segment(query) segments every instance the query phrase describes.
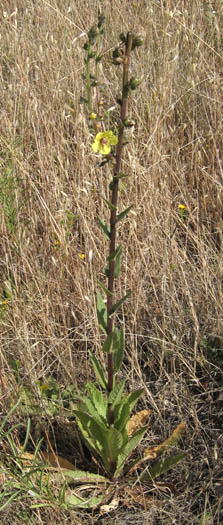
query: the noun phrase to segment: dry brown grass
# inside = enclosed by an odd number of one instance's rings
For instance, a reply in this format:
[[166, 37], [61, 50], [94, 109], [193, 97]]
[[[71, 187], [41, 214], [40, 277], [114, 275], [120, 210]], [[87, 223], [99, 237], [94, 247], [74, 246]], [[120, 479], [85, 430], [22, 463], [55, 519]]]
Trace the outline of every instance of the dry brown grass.
[[[103, 4], [108, 22], [104, 43], [107, 50], [117, 43], [119, 32], [134, 29], [145, 33], [145, 45], [134, 56], [132, 68], [143, 81], [130, 105], [130, 115], [137, 121], [132, 138], [125, 151], [123, 169], [129, 176], [121, 196], [121, 206], [134, 205], [134, 214], [130, 214], [120, 235], [124, 244], [124, 269], [120, 282], [122, 296], [131, 287], [133, 294], [123, 310], [127, 345], [127, 355], [124, 372], [131, 386], [144, 384], [146, 393], [144, 403], [154, 409], [154, 425], [148, 440], [157, 443], [167, 436], [179, 420], [186, 419], [189, 424], [184, 446], [188, 453], [187, 461], [176, 469], [175, 479], [179, 480], [180, 496], [167, 499], [161, 510], [146, 509], [148, 524], [219, 524], [223, 522], [222, 501], [218, 488], [222, 482], [220, 451], [222, 447], [222, 409], [220, 391], [222, 387], [223, 248], [222, 239], [223, 216], [222, 117], [222, 38], [223, 6], [221, 0], [212, 2], [175, 0], [130, 2], [126, 0], [80, 2], [64, 0], [5, 0], [0, 7], [1, 30], [0, 109], [1, 178], [9, 167], [19, 182], [12, 193], [16, 217], [12, 232], [3, 199], [6, 190], [0, 188], [1, 280], [0, 284], [2, 301], [7, 287], [12, 286], [11, 300], [0, 324], [2, 374], [5, 390], [2, 400], [3, 412], [14, 381], [10, 361], [19, 359], [23, 381], [37, 391], [36, 382], [53, 374], [61, 385], [73, 383], [78, 387], [91, 375], [87, 350], [91, 349], [100, 354], [100, 338], [95, 315], [96, 278], [102, 275], [107, 247], [96, 220], [97, 213], [104, 218], [107, 212], [100, 195], [108, 195], [108, 168], [99, 169], [90, 145], [92, 141], [84, 108], [78, 102], [84, 91], [82, 76], [84, 35], [97, 18], [97, 9]], [[104, 58], [102, 77], [107, 105], [113, 104], [119, 89], [119, 69], [109, 65], [109, 52]], [[118, 514], [100, 523], [130, 523], [131, 519]], [[61, 518], [37, 517], [35, 523], [57, 523]], [[188, 211], [184, 221], [179, 217], [178, 203], [186, 204]], [[75, 215], [69, 227], [68, 210]], [[93, 262], [89, 261], [89, 251], [93, 250]], [[83, 262], [79, 256], [80, 252], [87, 255]], [[75, 523], [67, 515], [67, 523]]]

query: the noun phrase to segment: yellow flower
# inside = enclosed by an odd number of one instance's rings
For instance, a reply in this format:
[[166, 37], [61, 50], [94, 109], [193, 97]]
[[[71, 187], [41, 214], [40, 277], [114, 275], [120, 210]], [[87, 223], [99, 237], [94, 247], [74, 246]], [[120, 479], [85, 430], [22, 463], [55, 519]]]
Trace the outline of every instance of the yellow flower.
[[97, 117], [96, 113], [92, 112], [89, 116], [89, 117], [91, 120], [95, 120]]
[[118, 141], [118, 137], [114, 135], [112, 131], [110, 130], [109, 130], [104, 132], [100, 132], [96, 135], [94, 143], [93, 142], [92, 147], [95, 153], [99, 153], [103, 155], [107, 155], [110, 153], [112, 145], [116, 145]]
[[84, 253], [80, 253], [78, 254], [81, 259], [84, 260], [86, 256], [85, 255]]
[[47, 384], [43, 383], [40, 385], [40, 389], [42, 393], [43, 392], [49, 390], [49, 386]]
[[180, 210], [186, 210], [187, 209], [185, 205], [181, 204], [179, 204], [178, 207]]

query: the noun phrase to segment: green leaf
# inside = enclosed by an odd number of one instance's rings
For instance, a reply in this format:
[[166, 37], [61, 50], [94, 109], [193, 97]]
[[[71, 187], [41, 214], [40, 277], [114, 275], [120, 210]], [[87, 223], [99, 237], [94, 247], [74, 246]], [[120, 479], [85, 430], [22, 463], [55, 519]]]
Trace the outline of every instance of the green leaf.
[[96, 507], [103, 501], [104, 497], [104, 492], [102, 495], [98, 496], [88, 497], [85, 499], [75, 495], [76, 494], [71, 494], [68, 495], [68, 497], [66, 493], [65, 500], [65, 504], [66, 504], [75, 508], [81, 508], [92, 509]]
[[114, 373], [116, 374], [120, 369], [122, 365], [124, 356], [124, 343], [125, 345], [123, 329], [121, 328], [120, 330], [115, 332], [116, 336], [113, 343], [113, 351], [114, 355], [113, 360]]
[[113, 350], [113, 344], [114, 336], [115, 332], [112, 332], [107, 336], [102, 348], [103, 352], [107, 353], [111, 353]]
[[88, 383], [86, 386], [87, 389], [91, 398], [91, 400], [99, 416], [101, 416], [106, 423], [107, 413], [107, 409], [108, 405], [107, 400], [103, 395], [101, 391], [92, 383]]
[[186, 454], [183, 452], [178, 452], [180, 453], [174, 455], [170, 457], [165, 458], [165, 459], [161, 458], [144, 473], [140, 478], [140, 480], [144, 482], [149, 481], [158, 477], [162, 474], [175, 467], [176, 463], [177, 464], [185, 458]]
[[140, 429], [132, 436], [128, 442], [121, 450], [118, 457], [117, 466], [115, 473], [115, 477], [118, 477], [121, 473], [124, 466], [124, 464], [128, 457], [135, 448], [139, 443], [144, 435], [148, 427], [149, 426], [145, 426]]
[[143, 393], [144, 391], [144, 389], [143, 388], [134, 391], [128, 394], [127, 395], [125, 399], [125, 400], [128, 404], [130, 408], [130, 412], [132, 411], [136, 403]]
[[109, 395], [109, 397], [108, 401], [111, 405], [112, 409], [114, 409], [115, 405], [120, 403], [123, 391], [125, 387], [125, 380], [122, 380], [121, 382], [115, 385]]
[[122, 400], [120, 404], [116, 404], [114, 408], [114, 422], [115, 428], [116, 428], [122, 432], [125, 428], [130, 417], [130, 414], [136, 403], [141, 396], [144, 391], [144, 389], [140, 389], [126, 395]]
[[99, 285], [103, 290], [106, 294], [107, 296], [111, 296], [114, 294], [106, 288], [106, 286], [97, 279], [97, 281]]
[[120, 172], [118, 174], [114, 175], [113, 180], [116, 181], [123, 178], [126, 178], [130, 175]]
[[93, 366], [96, 377], [103, 389], [107, 390], [107, 384], [104, 373], [103, 368], [100, 362], [94, 355], [92, 352], [89, 352], [91, 361]]
[[115, 211], [115, 210], [118, 208], [111, 203], [111, 202], [104, 198], [103, 199], [109, 207], [110, 209]]
[[[78, 411], [74, 411], [74, 415], [76, 416], [77, 423], [80, 431], [89, 450], [95, 454], [97, 454], [98, 450], [95, 441], [91, 436], [88, 429], [89, 417], [87, 414], [82, 413]], [[80, 413], [80, 418], [79, 416]]]
[[128, 298], [131, 294], [131, 291], [130, 291], [114, 305], [113, 306], [111, 311], [110, 316], [114, 315], [114, 313], [118, 310], [122, 303], [124, 303]]
[[99, 216], [98, 219], [98, 220], [102, 230], [108, 239], [109, 241], [110, 239], [110, 228], [107, 227], [107, 226], [104, 222]]
[[97, 452], [103, 460], [106, 468], [108, 466], [107, 459], [107, 439], [108, 429], [105, 425], [94, 418], [90, 415], [79, 410], [74, 410], [73, 412], [76, 418], [78, 425], [83, 436], [90, 448]]
[[128, 421], [130, 417], [130, 409], [129, 405], [126, 401], [125, 398], [121, 403], [120, 405], [116, 405], [114, 411], [114, 419], [115, 417], [114, 424], [115, 428], [121, 431], [125, 430]]
[[115, 258], [115, 263], [114, 274], [115, 278], [118, 278], [120, 274], [121, 270], [121, 264], [122, 250], [122, 246], [120, 246]]
[[120, 432], [115, 428], [110, 428], [108, 432], [107, 439], [108, 451], [109, 463], [113, 463], [117, 460], [119, 452], [123, 444], [123, 438], [121, 432]]
[[116, 222], [116, 224], [126, 216], [129, 212], [133, 206], [132, 204], [131, 206], [130, 206], [124, 210], [124, 211], [117, 215]]
[[97, 310], [98, 322], [100, 327], [105, 334], [106, 336], [107, 334], [107, 308], [105, 304], [101, 294], [100, 295], [100, 291], [97, 296]]
[[73, 470], [61, 469], [63, 474], [68, 481], [72, 481], [72, 483], [73, 483], [77, 482], [78, 484], [83, 483], [94, 483], [96, 484], [101, 483], [105, 483], [109, 481], [107, 478], [101, 475], [79, 470]]
[[100, 414], [98, 409], [94, 406], [93, 402], [89, 398], [85, 396], [81, 396], [80, 399], [80, 401], [79, 410], [86, 413], [90, 415], [94, 418], [100, 423], [101, 423], [105, 424], [106, 422], [105, 418]]
[[122, 251], [122, 247], [120, 244], [107, 258], [107, 262], [109, 262], [115, 260], [115, 259], [117, 256], [120, 250]]
[[0, 426], [0, 436], [3, 431], [6, 424], [8, 420], [13, 413], [13, 412], [17, 410], [22, 401], [22, 397], [19, 397], [19, 398], [15, 404], [15, 405], [11, 407], [8, 413], [4, 418]]

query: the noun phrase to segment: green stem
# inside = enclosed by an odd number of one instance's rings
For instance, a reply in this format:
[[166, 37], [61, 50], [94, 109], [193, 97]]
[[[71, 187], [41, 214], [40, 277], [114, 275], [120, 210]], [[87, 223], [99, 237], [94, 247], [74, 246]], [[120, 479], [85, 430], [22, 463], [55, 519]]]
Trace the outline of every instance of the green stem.
[[88, 54], [86, 60], [86, 80], [87, 90], [88, 106], [89, 114], [93, 113], [92, 112], [92, 102], [91, 87], [90, 68], [90, 60], [88, 55], [89, 55], [91, 51], [91, 47], [89, 44], [88, 50]]

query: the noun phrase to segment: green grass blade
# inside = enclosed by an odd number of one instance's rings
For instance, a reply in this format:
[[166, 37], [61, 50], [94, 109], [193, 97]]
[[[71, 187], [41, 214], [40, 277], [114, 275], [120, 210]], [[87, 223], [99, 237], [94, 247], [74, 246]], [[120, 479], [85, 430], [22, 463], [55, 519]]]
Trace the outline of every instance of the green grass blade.
[[0, 435], [2, 431], [3, 431], [4, 427], [6, 424], [8, 420], [13, 413], [19, 406], [22, 400], [22, 398], [20, 397], [14, 406], [10, 409], [8, 413], [3, 420], [2, 424], [0, 426]]

